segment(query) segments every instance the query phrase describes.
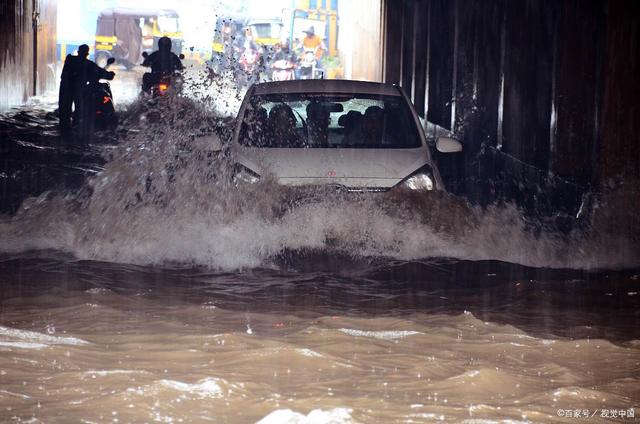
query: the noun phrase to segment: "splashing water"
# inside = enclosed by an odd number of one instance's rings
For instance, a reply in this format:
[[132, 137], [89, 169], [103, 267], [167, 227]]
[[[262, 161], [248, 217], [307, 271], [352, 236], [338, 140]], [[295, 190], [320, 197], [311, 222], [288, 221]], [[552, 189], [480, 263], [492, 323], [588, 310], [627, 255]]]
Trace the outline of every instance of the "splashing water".
[[234, 159], [212, 150], [211, 137], [228, 139], [233, 122], [220, 116], [208, 99], [194, 95], [195, 100], [182, 96], [170, 96], [151, 103], [134, 102], [128, 108], [126, 121], [122, 124], [120, 144], [109, 152], [105, 169], [92, 179], [78, 192], [62, 194], [47, 193], [25, 201], [17, 214], [0, 220], [3, 253], [55, 248], [80, 258], [141, 264], [181, 263], [228, 269], [264, 266], [288, 251], [322, 252], [352, 257], [390, 258], [410, 261], [430, 257], [448, 257], [474, 260], [493, 259], [540, 267], [598, 268], [635, 266], [640, 262], [638, 231], [629, 233], [625, 216], [613, 221], [604, 199], [596, 210], [592, 229], [567, 235], [550, 230], [533, 232], [514, 205], [492, 206], [481, 210], [442, 192], [424, 194], [393, 192], [370, 194], [341, 194], [328, 189], [293, 189], [280, 186], [268, 178], [253, 186], [239, 187], [231, 183], [229, 171]]

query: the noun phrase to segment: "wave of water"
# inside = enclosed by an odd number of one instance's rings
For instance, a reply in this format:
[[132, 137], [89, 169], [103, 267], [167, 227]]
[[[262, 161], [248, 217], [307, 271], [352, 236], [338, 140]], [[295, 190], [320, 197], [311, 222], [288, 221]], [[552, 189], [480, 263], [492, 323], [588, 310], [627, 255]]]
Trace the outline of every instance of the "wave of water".
[[[233, 160], [211, 150], [211, 135], [227, 138], [231, 124], [203, 104], [183, 97], [170, 97], [155, 108], [143, 103], [132, 103], [122, 126], [120, 144], [109, 152], [105, 170], [89, 181], [84, 189], [69, 194], [49, 193], [27, 200], [16, 215], [0, 219], [1, 251], [5, 253], [44, 249], [67, 251], [79, 258], [141, 264], [194, 264], [226, 269], [269, 265], [278, 256], [291, 251], [321, 251], [352, 257], [390, 258], [409, 261], [430, 257], [448, 257], [473, 260], [493, 259], [539, 267], [595, 268], [630, 267], [640, 265], [639, 232], [630, 228], [620, 210], [606, 207], [597, 208], [591, 228], [569, 234], [531, 229], [520, 211], [513, 205], [496, 205], [483, 209], [472, 207], [461, 200], [440, 192], [424, 194], [392, 192], [363, 195], [343, 194], [323, 189], [308, 190], [283, 188], [267, 178], [254, 186], [238, 187], [231, 183], [228, 173]], [[628, 197], [616, 195], [628, 206]]]

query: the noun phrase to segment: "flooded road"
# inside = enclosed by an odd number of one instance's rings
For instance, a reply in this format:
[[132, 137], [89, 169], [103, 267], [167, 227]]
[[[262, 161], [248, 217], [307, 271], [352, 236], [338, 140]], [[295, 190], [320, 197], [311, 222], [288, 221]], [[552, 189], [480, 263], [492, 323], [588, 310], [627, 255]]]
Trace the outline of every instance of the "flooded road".
[[3, 421], [46, 422], [277, 422], [555, 422], [573, 422], [558, 415], [558, 410], [587, 410], [597, 414], [592, 422], [602, 422], [601, 411], [637, 409], [640, 392], [640, 282], [635, 272], [544, 271], [496, 262], [435, 261], [422, 263], [331, 262], [339, 269], [321, 270], [314, 258], [299, 258], [280, 269], [256, 269], [239, 272], [213, 272], [202, 269], [162, 269], [82, 261], [47, 251], [36, 254], [1, 257], [0, 270], [2, 284], [0, 340], [0, 370], [3, 382], [0, 394], [0, 415]]
[[[206, 102], [205, 90], [197, 97], [168, 99], [157, 108], [136, 100], [126, 106], [119, 132], [82, 143], [62, 143], [55, 129], [55, 118], [45, 106], [2, 117], [2, 214], [0, 220], [0, 422], [118, 422], [317, 423], [534, 422], [635, 422], [640, 402], [640, 234], [633, 208], [637, 185], [628, 184], [598, 204], [590, 226], [565, 234], [524, 219], [516, 205], [497, 205], [482, 209], [445, 194], [411, 195], [394, 192], [372, 195], [347, 195], [321, 190], [286, 190], [267, 180], [249, 188], [231, 185], [225, 172], [231, 160], [200, 141], [202, 135], [228, 136], [230, 119]], [[224, 108], [237, 104], [230, 93]]]

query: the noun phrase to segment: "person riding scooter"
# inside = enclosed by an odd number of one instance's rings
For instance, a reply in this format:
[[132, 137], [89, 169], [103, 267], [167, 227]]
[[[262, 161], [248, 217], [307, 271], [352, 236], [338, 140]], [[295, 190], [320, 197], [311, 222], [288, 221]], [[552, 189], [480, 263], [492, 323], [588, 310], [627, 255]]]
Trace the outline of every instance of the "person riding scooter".
[[71, 129], [72, 105], [74, 108], [73, 117], [74, 125], [78, 125], [81, 117], [85, 115], [84, 109], [91, 106], [86, 104], [86, 100], [87, 85], [100, 79], [112, 80], [116, 74], [100, 67], [87, 58], [89, 54], [90, 49], [88, 45], [84, 44], [78, 47], [78, 56], [68, 55], [65, 60], [62, 72], [59, 95], [59, 115], [61, 132], [65, 134], [69, 133]]
[[324, 54], [327, 50], [326, 46], [322, 40], [319, 36], [315, 34], [315, 29], [312, 25], [309, 29], [302, 31], [307, 35], [297, 44], [296, 50], [304, 52], [308, 51], [312, 51], [316, 59], [319, 60], [323, 57]]
[[297, 49], [300, 53], [300, 64], [297, 73], [297, 79], [311, 79], [316, 78], [316, 71], [319, 61], [323, 56], [325, 51], [327, 50], [325, 44], [319, 36], [315, 34], [315, 30], [312, 25], [308, 30], [303, 31], [306, 35], [298, 44]]
[[172, 43], [170, 37], [161, 37], [158, 42], [158, 50], [147, 56], [141, 66], [151, 67], [151, 72], [143, 75], [143, 92], [149, 92], [154, 85], [159, 83], [159, 82], [163, 76], [170, 75], [176, 71], [183, 70], [184, 67], [179, 57], [171, 51]]
[[282, 81], [295, 79], [296, 57], [289, 48], [288, 40], [283, 40], [282, 42], [275, 45], [275, 52], [272, 58], [272, 63], [271, 67], [272, 71], [272, 81]]

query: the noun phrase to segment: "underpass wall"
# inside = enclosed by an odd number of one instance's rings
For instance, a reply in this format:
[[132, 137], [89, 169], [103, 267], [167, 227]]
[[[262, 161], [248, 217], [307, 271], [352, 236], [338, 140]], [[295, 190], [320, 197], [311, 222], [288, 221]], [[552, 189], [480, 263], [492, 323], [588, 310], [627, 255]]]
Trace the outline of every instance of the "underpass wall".
[[347, 79], [373, 81], [381, 82], [382, 74], [382, 65], [380, 59], [382, 54], [381, 35], [381, 0], [348, 0], [338, 2], [339, 26], [338, 48], [341, 61], [344, 71], [344, 77]]
[[[543, 191], [549, 186], [557, 188], [557, 196], [599, 184], [620, 173], [635, 176], [640, 172], [639, 110], [640, 58], [640, 2], [632, 0], [386, 0], [383, 5], [384, 29], [383, 80], [400, 84], [411, 97], [419, 112], [430, 121], [452, 131], [464, 144], [464, 153], [458, 159], [435, 154], [452, 190], [480, 199], [488, 199], [497, 191], [518, 198], [516, 185], [531, 187], [525, 202], [539, 202]], [[490, 180], [503, 186], [487, 184]]]
[[31, 96], [41, 94], [51, 89], [55, 89], [56, 83], [55, 79], [56, 27], [57, 0], [3, 0], [0, 4], [0, 111], [4, 111], [12, 107], [23, 104]]

